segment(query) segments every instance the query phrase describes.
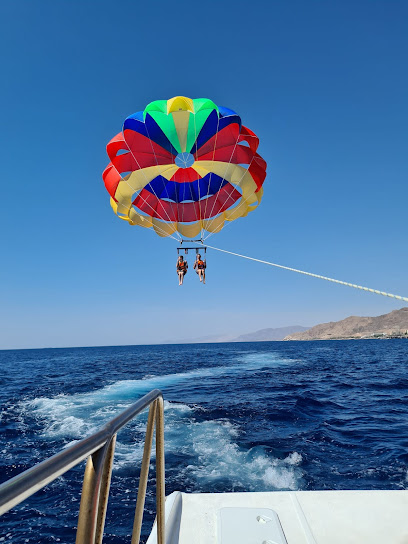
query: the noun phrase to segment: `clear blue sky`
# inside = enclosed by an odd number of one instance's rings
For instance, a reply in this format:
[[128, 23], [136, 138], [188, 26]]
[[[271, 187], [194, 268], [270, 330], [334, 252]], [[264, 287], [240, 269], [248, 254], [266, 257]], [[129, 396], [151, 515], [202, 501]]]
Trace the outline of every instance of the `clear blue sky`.
[[129, 226], [114, 216], [100, 175], [108, 161], [104, 145], [119, 131], [124, 118], [153, 100], [180, 95], [211, 98], [218, 104], [234, 109], [261, 140], [259, 151], [269, 164], [263, 203], [251, 216], [234, 222], [210, 241], [219, 247], [407, 296], [408, 174], [408, 4], [403, 0], [274, 1], [168, 2], [42, 0], [38, 2], [16, 0], [0, 4], [1, 87], [1, 269], [0, 348], [131, 344], [220, 333], [243, 333], [262, 328], [297, 324], [309, 325], [352, 315], [378, 315], [400, 307], [402, 303], [213, 252], [208, 254], [208, 284], [203, 287], [191, 269], [182, 288], [177, 287], [175, 242], [143, 229]]

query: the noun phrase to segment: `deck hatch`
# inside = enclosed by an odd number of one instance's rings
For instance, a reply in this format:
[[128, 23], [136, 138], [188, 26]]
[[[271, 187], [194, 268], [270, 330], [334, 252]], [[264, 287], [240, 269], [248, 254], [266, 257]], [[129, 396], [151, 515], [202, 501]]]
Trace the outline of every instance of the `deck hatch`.
[[218, 538], [217, 542], [220, 544], [287, 544], [277, 513], [273, 509], [257, 508], [227, 507], [219, 509], [218, 518]]

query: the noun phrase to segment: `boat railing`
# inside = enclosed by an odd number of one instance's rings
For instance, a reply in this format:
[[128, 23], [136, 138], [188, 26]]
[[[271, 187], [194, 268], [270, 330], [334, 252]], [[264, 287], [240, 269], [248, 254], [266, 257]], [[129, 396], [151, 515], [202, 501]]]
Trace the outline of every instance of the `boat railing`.
[[141, 398], [135, 403], [102, 427], [99, 431], [7, 481], [0, 486], [0, 516], [87, 458], [83, 482], [76, 537], [76, 544], [102, 544], [117, 432], [136, 416], [149, 407], [146, 431], [132, 535], [131, 544], [139, 544], [144, 508], [154, 430], [156, 435], [156, 522], [158, 544], [164, 544], [165, 538], [164, 512], [165, 492], [164, 443], [164, 422], [163, 399], [161, 391], [156, 389]]

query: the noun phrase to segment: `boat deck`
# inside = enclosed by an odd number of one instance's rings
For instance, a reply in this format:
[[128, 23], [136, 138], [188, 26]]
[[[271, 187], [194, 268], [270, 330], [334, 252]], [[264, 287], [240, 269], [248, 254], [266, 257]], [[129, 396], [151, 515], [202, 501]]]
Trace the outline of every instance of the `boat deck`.
[[[166, 500], [166, 544], [351, 544], [392, 544], [408, 544], [408, 491], [402, 490], [383, 491], [314, 491], [247, 493], [191, 494], [173, 492]], [[147, 544], [156, 544], [156, 532], [154, 527]]]

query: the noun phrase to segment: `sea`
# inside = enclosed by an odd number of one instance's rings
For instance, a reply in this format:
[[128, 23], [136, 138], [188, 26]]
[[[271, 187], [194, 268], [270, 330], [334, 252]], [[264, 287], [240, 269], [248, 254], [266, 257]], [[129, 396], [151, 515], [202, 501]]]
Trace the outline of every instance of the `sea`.
[[[179, 490], [197, 493], [290, 490], [408, 489], [408, 341], [403, 339], [385, 340], [276, 342], [106, 347], [0, 351], [1, 412], [0, 427], [0, 481], [5, 481], [92, 433], [153, 388], [161, 388], [165, 401], [166, 494]], [[83, 462], [3, 516], [0, 522], [0, 542], [29, 543], [74, 543], [84, 466]], [[118, 435], [104, 539], [105, 544], [130, 542], [147, 414], [143, 413], [126, 426]], [[153, 453], [141, 541], [146, 541], [155, 516], [155, 458]]]

